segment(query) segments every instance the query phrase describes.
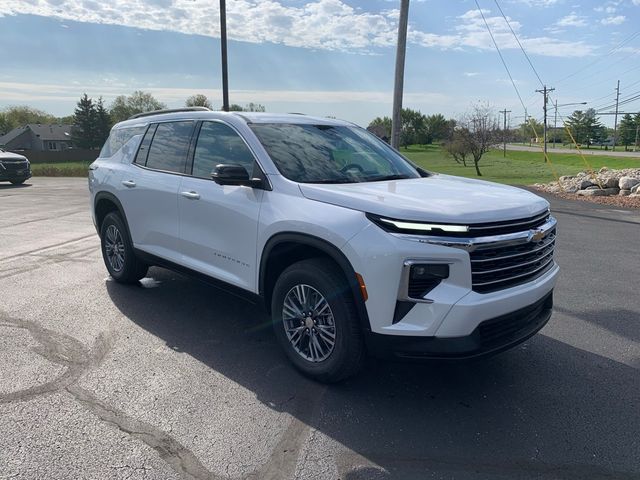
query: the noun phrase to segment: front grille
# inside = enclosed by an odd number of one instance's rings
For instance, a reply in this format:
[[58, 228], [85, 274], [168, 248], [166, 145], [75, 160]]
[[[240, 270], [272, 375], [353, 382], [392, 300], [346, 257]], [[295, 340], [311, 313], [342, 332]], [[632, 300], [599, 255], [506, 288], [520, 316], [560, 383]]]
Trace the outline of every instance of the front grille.
[[534, 216], [521, 219], [469, 225], [469, 231], [467, 236], [472, 237], [477, 237], [499, 235], [520, 232], [536, 228], [542, 225], [548, 220], [551, 213], [547, 210]]
[[1, 162], [7, 172], [14, 172], [20, 170], [26, 170], [28, 165], [29, 164], [25, 161], [10, 161], [4, 160]]
[[480, 293], [487, 293], [511, 287], [528, 282], [540, 276], [552, 268], [556, 234], [555, 228], [548, 232], [544, 238], [537, 242], [533, 241], [512, 245], [484, 248], [480, 247], [470, 253], [471, 261], [473, 290]]

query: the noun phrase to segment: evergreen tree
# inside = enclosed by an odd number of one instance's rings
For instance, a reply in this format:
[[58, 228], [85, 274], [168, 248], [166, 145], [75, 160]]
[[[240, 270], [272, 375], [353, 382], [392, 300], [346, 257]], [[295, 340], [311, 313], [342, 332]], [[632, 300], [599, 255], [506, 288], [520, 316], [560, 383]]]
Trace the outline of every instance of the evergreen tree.
[[626, 151], [629, 145], [633, 145], [635, 141], [636, 131], [636, 123], [631, 115], [627, 113], [623, 117], [619, 125], [618, 130], [618, 139], [617, 143], [624, 146]]
[[85, 93], [78, 102], [74, 114], [74, 127], [72, 135], [74, 146], [85, 149], [91, 149], [96, 147], [96, 119], [97, 115], [95, 106], [92, 100]]
[[[570, 115], [565, 122], [565, 126], [570, 130], [575, 140], [579, 144], [584, 144], [588, 146], [605, 140], [606, 134], [606, 129], [598, 120], [594, 109], [589, 109], [585, 111], [577, 110]], [[568, 138], [569, 142], [572, 139]]]
[[109, 112], [107, 110], [104, 105], [103, 98], [99, 97], [98, 101], [95, 106], [96, 115], [95, 136], [95, 144], [97, 147], [101, 147], [109, 136], [110, 131], [112, 124]]

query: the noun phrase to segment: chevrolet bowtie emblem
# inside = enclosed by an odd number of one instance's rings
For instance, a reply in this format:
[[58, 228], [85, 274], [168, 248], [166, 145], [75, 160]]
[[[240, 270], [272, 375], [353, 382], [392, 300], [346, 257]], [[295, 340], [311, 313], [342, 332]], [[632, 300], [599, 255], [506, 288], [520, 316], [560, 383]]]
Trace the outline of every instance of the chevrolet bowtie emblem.
[[542, 240], [545, 236], [545, 233], [541, 230], [531, 230], [529, 233], [529, 241], [532, 242], [538, 242]]

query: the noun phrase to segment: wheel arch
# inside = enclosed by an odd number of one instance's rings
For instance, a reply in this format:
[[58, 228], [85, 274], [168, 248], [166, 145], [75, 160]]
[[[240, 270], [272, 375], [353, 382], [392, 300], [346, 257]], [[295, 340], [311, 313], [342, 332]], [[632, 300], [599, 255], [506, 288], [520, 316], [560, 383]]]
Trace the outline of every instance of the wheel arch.
[[94, 210], [97, 230], [99, 236], [102, 223], [107, 214], [115, 211], [120, 214], [130, 239], [132, 238], [129, 229], [127, 218], [123, 206], [116, 196], [109, 192], [99, 192], [95, 195], [94, 204]]
[[370, 325], [369, 318], [356, 273], [348, 259], [336, 246], [325, 240], [311, 235], [294, 232], [284, 232], [273, 235], [266, 243], [261, 256], [259, 268], [259, 279], [258, 283], [260, 296], [264, 299], [266, 309], [270, 312], [270, 301], [275, 283], [282, 271], [290, 265], [300, 260], [322, 256], [327, 257], [337, 265], [343, 274], [353, 298], [363, 331], [370, 331]]

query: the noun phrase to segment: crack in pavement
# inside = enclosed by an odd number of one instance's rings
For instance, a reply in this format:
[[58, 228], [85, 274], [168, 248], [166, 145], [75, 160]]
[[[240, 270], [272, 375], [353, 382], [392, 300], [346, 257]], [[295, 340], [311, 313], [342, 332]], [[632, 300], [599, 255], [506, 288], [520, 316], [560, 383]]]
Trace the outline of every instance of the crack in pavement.
[[[170, 435], [156, 427], [133, 417], [99, 399], [91, 392], [79, 386], [77, 382], [87, 371], [100, 365], [115, 342], [115, 336], [110, 332], [101, 332], [90, 349], [73, 337], [45, 328], [34, 322], [10, 317], [0, 312], [0, 327], [24, 329], [40, 344], [32, 349], [48, 361], [65, 367], [64, 371], [56, 378], [43, 384], [0, 395], [0, 404], [27, 401], [39, 396], [67, 392], [81, 405], [103, 422], [112, 425], [155, 450], [164, 461], [185, 478], [196, 480], [221, 480], [226, 477], [216, 475], [208, 470], [191, 451]], [[314, 424], [318, 422], [323, 398], [327, 387], [313, 383], [296, 396], [296, 404], [291, 413], [291, 422], [273, 451], [269, 460], [255, 472], [244, 475], [245, 479], [281, 479], [293, 477], [300, 451]]]

